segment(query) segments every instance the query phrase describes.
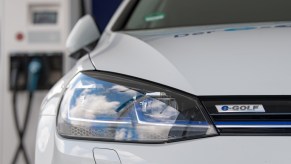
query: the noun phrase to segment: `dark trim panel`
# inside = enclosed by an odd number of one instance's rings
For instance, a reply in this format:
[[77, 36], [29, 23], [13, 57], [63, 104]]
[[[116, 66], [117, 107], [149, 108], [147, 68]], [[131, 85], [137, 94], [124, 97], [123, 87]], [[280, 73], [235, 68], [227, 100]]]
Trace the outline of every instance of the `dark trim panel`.
[[127, 23], [129, 19], [129, 17], [133, 12], [135, 8], [139, 1], [140, 0], [131, 0], [127, 6], [125, 8], [112, 27], [111, 31], [121, 31]]

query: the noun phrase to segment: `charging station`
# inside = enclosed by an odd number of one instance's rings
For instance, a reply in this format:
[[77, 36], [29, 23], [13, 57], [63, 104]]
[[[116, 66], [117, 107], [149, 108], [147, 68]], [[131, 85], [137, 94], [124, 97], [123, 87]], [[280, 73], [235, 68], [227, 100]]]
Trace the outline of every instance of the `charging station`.
[[60, 79], [65, 71], [70, 67], [65, 54], [65, 41], [70, 31], [72, 18], [71, 11], [71, 0], [2, 0], [0, 5], [2, 14], [1, 21], [2, 27], [1, 32], [2, 38], [0, 62], [1, 79], [0, 82], [1, 99], [0, 116], [0, 163], [6, 164], [13, 163], [33, 163], [34, 159], [35, 133], [40, 106], [43, 99], [48, 89], [52, 87], [56, 81]]

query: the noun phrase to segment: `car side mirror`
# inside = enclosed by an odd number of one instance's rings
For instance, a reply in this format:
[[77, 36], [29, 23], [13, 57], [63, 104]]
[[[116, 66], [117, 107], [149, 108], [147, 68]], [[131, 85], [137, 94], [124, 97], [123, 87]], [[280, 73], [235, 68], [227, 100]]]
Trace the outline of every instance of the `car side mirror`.
[[72, 58], [78, 59], [85, 55], [87, 53], [89, 53], [85, 50], [91, 49], [91, 50], [96, 46], [97, 42], [100, 37], [100, 33], [96, 24], [94, 20], [90, 15], [85, 15], [87, 16], [82, 17], [76, 24], [69, 35], [66, 42], [66, 47], [67, 51]]

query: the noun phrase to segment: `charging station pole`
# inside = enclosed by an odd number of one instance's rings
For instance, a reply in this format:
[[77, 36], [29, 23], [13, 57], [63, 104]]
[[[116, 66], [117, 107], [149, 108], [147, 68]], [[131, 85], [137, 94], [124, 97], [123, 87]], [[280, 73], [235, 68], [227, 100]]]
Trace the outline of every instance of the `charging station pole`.
[[[37, 124], [40, 105], [49, 88], [60, 78], [68, 67], [66, 64], [65, 45], [66, 38], [71, 28], [71, 22], [70, 0], [0, 0], [0, 11], [2, 16], [0, 20], [2, 27], [1, 32], [2, 42], [1, 46], [0, 67], [1, 74], [0, 87], [0, 105], [0, 163], [6, 164], [10, 164], [20, 142], [13, 118], [13, 106], [12, 102], [13, 80], [11, 73], [13, 69], [12, 63], [16, 62], [20, 63], [19, 70], [18, 96], [17, 111], [20, 124], [24, 122], [25, 109], [28, 95], [26, 88], [27, 84], [27, 65], [35, 59], [41, 60], [43, 64], [39, 79], [39, 84], [36, 88], [35, 96], [31, 105], [31, 114], [27, 130], [24, 137], [24, 145], [28, 155], [30, 163], [34, 163], [35, 132]], [[25, 163], [23, 153], [18, 158], [16, 163]]]

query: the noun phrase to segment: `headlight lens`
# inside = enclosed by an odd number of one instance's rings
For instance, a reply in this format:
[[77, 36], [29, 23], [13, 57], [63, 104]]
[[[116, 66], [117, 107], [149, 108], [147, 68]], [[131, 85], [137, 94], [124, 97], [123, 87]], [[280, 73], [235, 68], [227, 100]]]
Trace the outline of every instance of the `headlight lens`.
[[110, 141], [135, 142], [148, 143], [160, 143], [188, 139], [197, 138], [216, 135], [217, 133], [215, 129], [203, 112], [203, 108], [200, 104], [197, 98], [185, 94], [166, 87], [156, 85], [156, 84], [118, 75], [110, 75], [105, 73], [95, 72], [84, 72], [77, 75], [71, 82], [67, 89], [60, 106], [57, 127], [59, 134], [65, 137], [101, 140]]

